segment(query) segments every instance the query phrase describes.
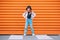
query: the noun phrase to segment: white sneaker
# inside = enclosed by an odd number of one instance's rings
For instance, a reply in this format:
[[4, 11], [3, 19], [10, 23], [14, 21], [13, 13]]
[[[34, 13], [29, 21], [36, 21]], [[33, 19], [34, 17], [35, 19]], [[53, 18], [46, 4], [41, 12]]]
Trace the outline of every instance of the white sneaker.
[[26, 34], [23, 35], [26, 36]]
[[32, 34], [32, 36], [35, 36], [35, 34]]

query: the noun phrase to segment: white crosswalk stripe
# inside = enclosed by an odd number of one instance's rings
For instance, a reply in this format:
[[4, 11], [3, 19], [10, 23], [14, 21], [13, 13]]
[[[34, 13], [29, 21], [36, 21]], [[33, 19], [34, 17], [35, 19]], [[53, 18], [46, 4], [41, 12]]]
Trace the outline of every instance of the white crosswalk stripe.
[[51, 36], [43, 35], [37, 35], [35, 36], [39, 39], [54, 39], [50, 37]]
[[8, 38], [11, 39], [23, 39], [23, 35], [12, 35]]

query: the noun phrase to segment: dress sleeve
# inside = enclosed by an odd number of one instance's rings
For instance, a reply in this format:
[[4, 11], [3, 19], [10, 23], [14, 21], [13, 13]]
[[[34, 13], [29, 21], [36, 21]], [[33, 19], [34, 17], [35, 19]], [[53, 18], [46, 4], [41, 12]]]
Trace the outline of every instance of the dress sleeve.
[[33, 19], [36, 15], [33, 11], [32, 14]]

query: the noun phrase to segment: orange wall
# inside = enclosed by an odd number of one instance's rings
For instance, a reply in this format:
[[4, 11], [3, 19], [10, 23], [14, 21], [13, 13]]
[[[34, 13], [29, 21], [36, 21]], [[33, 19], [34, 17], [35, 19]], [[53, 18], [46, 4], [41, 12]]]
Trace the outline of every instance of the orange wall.
[[[36, 14], [36, 16], [33, 20], [33, 25], [35, 32], [35, 34], [60, 34], [60, 0], [0, 0], [0, 34], [23, 34], [24, 33], [24, 29], [25, 21], [23, 17], [22, 18], [22, 13], [26, 12], [25, 11], [25, 9], [27, 5], [31, 5], [33, 9], [33, 10]], [[31, 31], [29, 26], [28, 30], [28, 34], [31, 34]]]

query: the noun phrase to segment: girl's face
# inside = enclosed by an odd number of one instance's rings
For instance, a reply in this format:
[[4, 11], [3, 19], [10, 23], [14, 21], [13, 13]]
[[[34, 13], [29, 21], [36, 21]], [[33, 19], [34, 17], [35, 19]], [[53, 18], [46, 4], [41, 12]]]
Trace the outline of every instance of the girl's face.
[[26, 10], [29, 12], [31, 12], [31, 9], [29, 8]]

